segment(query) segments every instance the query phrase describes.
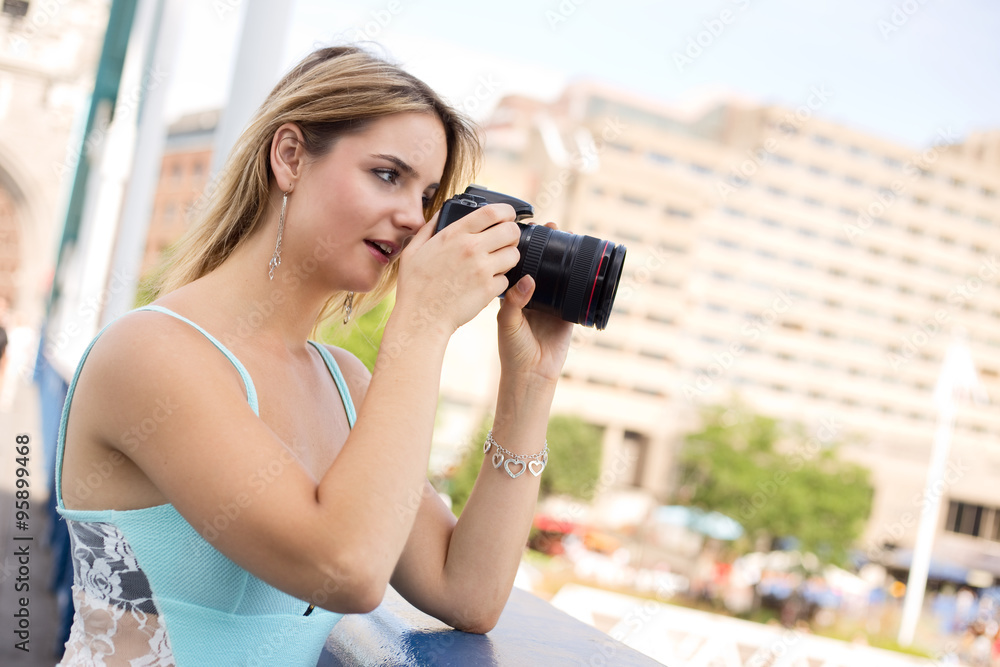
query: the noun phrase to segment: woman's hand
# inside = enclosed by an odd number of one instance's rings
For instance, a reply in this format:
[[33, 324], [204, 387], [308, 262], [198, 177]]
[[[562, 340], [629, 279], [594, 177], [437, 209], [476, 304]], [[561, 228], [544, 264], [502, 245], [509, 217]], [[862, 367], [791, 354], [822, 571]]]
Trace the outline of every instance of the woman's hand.
[[520, 230], [516, 223], [514, 209], [507, 204], [495, 204], [480, 208], [449, 225], [438, 234], [434, 234], [436, 219], [424, 225], [406, 247], [401, 255], [397, 288], [397, 307], [403, 304], [417, 308], [433, 317], [450, 333], [470, 320], [507, 287], [507, 281], [504, 274], [516, 265], [519, 259], [517, 248]]
[[[553, 383], [558, 380], [567, 354], [574, 325], [553, 315], [524, 309], [535, 289], [535, 280], [526, 274], [506, 292], [498, 316], [499, 352], [503, 371], [530, 376]], [[545, 225], [556, 230], [556, 224], [549, 222]]]

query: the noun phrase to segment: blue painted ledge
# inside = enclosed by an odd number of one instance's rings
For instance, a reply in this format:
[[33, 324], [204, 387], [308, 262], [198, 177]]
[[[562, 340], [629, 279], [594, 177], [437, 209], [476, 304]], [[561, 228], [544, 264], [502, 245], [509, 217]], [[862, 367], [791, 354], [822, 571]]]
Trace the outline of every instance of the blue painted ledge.
[[566, 614], [528, 592], [515, 588], [496, 627], [485, 635], [471, 634], [453, 630], [439, 621], [417, 610], [390, 588], [381, 606], [369, 614], [345, 616], [335, 627], [328, 640], [317, 667], [360, 667], [405, 665], [453, 667], [522, 667], [534, 665], [557, 667], [564, 665], [653, 667], [661, 664]]

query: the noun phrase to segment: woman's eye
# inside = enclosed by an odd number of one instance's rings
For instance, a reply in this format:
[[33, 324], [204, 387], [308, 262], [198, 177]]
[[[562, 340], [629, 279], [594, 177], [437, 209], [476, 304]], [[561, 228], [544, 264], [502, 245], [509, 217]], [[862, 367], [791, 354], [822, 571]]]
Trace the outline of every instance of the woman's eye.
[[424, 195], [422, 198], [422, 205], [425, 210], [429, 209], [433, 202], [433, 197], [428, 196]]
[[399, 174], [397, 170], [389, 168], [379, 168], [372, 171], [377, 177], [386, 182], [394, 185], [398, 180]]

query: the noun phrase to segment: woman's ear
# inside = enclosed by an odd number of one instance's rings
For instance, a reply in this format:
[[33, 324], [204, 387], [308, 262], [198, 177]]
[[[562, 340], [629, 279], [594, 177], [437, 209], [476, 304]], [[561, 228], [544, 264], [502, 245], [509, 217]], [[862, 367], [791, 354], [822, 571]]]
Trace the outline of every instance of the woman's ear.
[[285, 123], [278, 128], [273, 137], [270, 150], [270, 163], [277, 185], [282, 192], [288, 192], [293, 190], [295, 184], [301, 175], [306, 154], [304, 139], [301, 129], [295, 123]]

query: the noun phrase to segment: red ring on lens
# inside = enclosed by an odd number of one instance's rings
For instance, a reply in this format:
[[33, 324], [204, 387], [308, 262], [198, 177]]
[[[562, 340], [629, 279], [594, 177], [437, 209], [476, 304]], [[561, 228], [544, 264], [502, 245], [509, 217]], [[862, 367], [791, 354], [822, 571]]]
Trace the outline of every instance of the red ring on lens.
[[596, 289], [596, 286], [601, 275], [601, 269], [607, 257], [604, 252], [609, 242], [605, 239], [600, 249], [600, 255], [601, 259], [594, 276], [594, 280], [591, 288], [587, 303], [587, 307], [584, 312], [588, 315], [585, 319], [587, 323], [591, 323], [592, 319], [589, 315], [594, 293]]

